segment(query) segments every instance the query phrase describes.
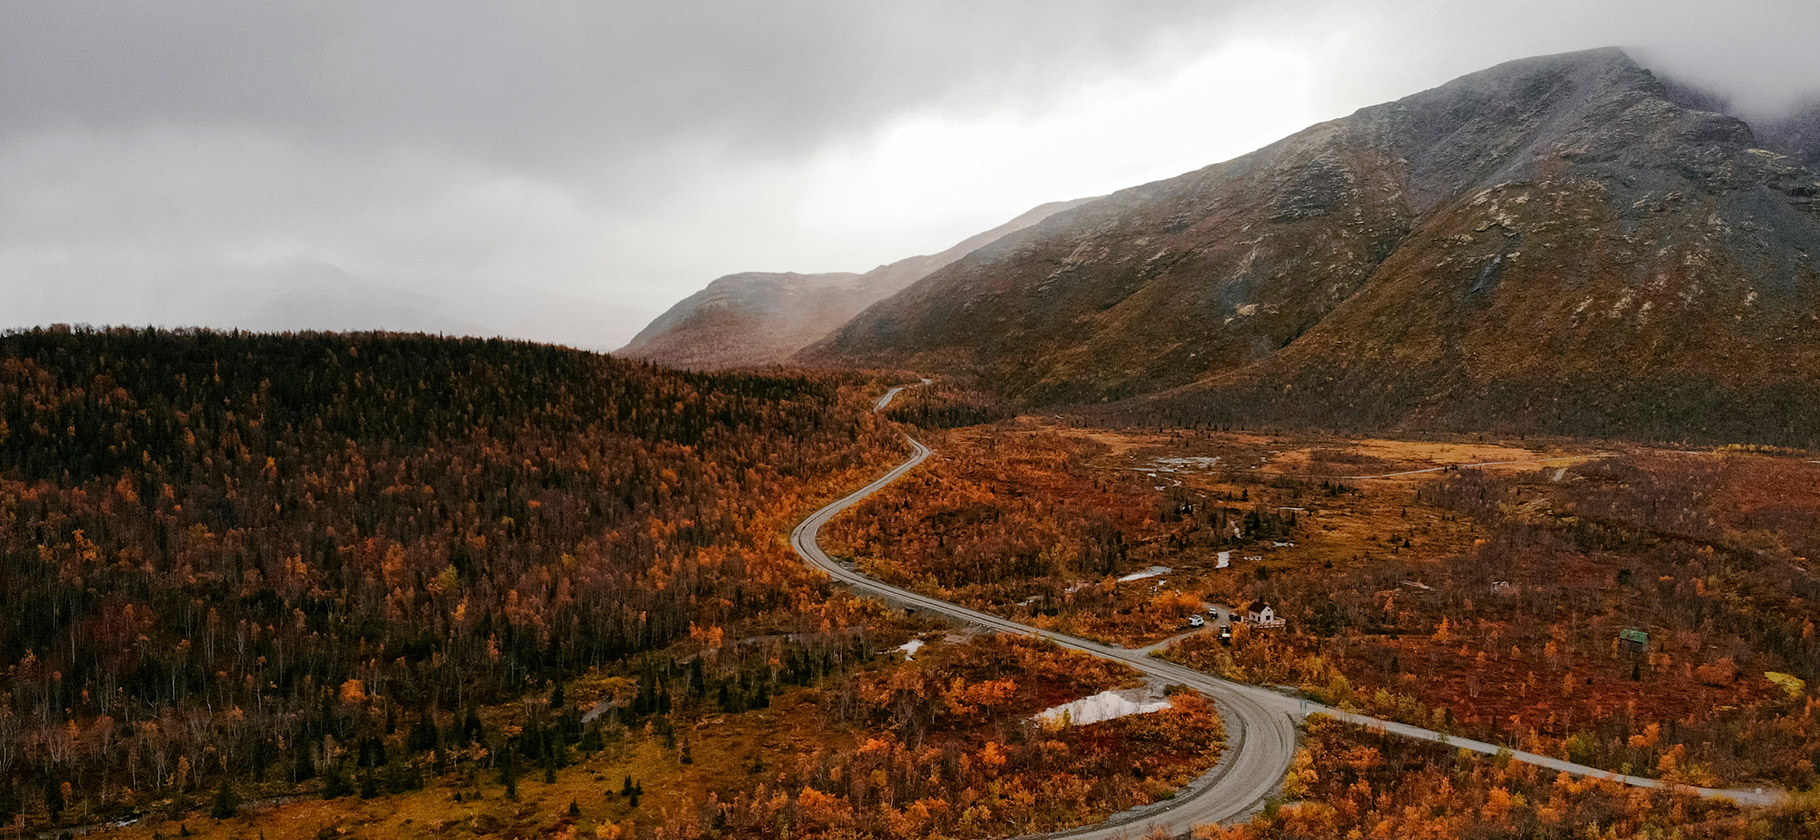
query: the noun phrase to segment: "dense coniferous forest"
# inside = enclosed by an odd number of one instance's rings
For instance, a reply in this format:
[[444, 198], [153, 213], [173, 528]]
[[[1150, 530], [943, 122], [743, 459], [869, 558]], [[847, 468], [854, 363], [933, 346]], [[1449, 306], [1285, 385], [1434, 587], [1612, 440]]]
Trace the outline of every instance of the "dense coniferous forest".
[[346, 788], [345, 765], [384, 765], [388, 743], [436, 753], [492, 743], [472, 710], [556, 686], [584, 669], [620, 662], [768, 610], [789, 607], [798, 569], [765, 517], [786, 515], [826, 482], [894, 456], [897, 446], [874, 418], [857, 379], [681, 373], [586, 352], [523, 343], [389, 334], [274, 335], [58, 328], [0, 335], [0, 737], [0, 822], [116, 813], [154, 799], [257, 786], [278, 790], [319, 776]]

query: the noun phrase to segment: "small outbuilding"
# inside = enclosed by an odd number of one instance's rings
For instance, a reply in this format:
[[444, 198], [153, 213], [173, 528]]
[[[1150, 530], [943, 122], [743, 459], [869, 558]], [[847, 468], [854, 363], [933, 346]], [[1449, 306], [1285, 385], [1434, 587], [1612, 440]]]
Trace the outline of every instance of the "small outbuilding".
[[1647, 632], [1633, 628], [1627, 628], [1619, 632], [1619, 641], [1624, 648], [1634, 654], [1646, 651], [1649, 645], [1649, 636]]
[[1260, 600], [1253, 602], [1246, 607], [1246, 622], [1260, 629], [1283, 628], [1286, 624], [1286, 620], [1278, 616], [1271, 605], [1264, 601]]

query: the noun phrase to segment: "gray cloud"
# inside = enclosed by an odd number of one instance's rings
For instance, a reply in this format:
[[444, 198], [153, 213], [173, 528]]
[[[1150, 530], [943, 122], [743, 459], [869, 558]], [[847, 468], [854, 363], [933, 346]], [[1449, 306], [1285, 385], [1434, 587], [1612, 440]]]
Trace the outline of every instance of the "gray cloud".
[[431, 144], [527, 167], [644, 152], [655, 141], [676, 140], [769, 153], [791, 153], [832, 133], [859, 130], [897, 110], [922, 103], [1041, 96], [1138, 58], [1172, 22], [1200, 17], [1187, 2], [1158, 3], [1142, 15], [1124, 14], [1116, 3], [1064, 1], [1038, 4], [927, 3], [890, 5], [786, 2], [496, 4], [463, 2], [249, 4], [189, 2], [9, 5], [0, 41], [0, 94], [8, 135], [64, 128], [117, 131], [171, 123], [265, 127], [322, 142]]
[[[1661, 70], [1728, 93], [1747, 111], [1767, 114], [1820, 83], [1820, 58], [1807, 42], [1820, 24], [1813, 2], [1734, 3], [1721, 10], [1696, 2], [1532, 3], [1447, 2], [1133, 3], [1093, 0], [1002, 3], [244, 3], [186, 1], [0, 5], [0, 327], [49, 321], [477, 330], [596, 346], [617, 344], [656, 310], [721, 274], [743, 269], [861, 270], [916, 250], [934, 251], [1027, 205], [1098, 187], [1089, 160], [1056, 175], [1054, 191], [1022, 186], [1015, 195], [959, 189], [921, 210], [938, 222], [899, 237], [835, 237], [800, 220], [805, 185], [830, 150], [863, 146], [896, 122], [918, 114], [958, 121], [1037, 119], [1108, 78], [1142, 83], [1237, 43], [1260, 43], [1301, 56], [1315, 78], [1305, 109], [1332, 116], [1519, 55], [1621, 43]], [[1189, 151], [1157, 162], [1164, 173], [1209, 163]], [[1224, 85], [1270, 85], [1271, 78], [1230, 78]], [[1146, 149], [1142, 125], [1131, 125], [1132, 149]]]

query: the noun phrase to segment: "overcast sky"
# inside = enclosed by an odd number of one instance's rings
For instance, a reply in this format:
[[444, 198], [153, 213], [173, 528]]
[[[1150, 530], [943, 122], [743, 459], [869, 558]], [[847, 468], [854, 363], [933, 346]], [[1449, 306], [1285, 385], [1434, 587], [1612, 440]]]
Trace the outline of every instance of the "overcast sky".
[[1820, 86], [1820, 2], [1783, 2], [1477, 2], [1152, 2], [1068, 0], [981, 2], [311, 3], [138, 1], [0, 4], [0, 327], [59, 322], [226, 326], [424, 329], [504, 334], [597, 347], [617, 347], [655, 313], [719, 275], [745, 270], [852, 271], [943, 248], [1045, 201], [1098, 194], [1228, 159], [1306, 126], [1512, 58], [1616, 43], [1651, 67], [1729, 93], [1746, 112], [1767, 113]]

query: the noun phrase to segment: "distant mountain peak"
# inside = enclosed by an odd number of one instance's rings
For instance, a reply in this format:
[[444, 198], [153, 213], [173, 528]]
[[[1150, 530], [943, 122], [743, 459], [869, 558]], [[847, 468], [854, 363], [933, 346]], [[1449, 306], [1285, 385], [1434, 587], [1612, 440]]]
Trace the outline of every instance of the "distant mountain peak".
[[832, 331], [870, 304], [896, 292], [936, 270], [1012, 232], [1036, 224], [1053, 213], [1081, 204], [1083, 200], [1046, 203], [937, 254], [912, 257], [880, 266], [864, 274], [842, 273], [747, 272], [722, 276], [669, 309], [640, 331], [618, 354], [683, 367], [712, 369], [782, 363], [802, 348]]

